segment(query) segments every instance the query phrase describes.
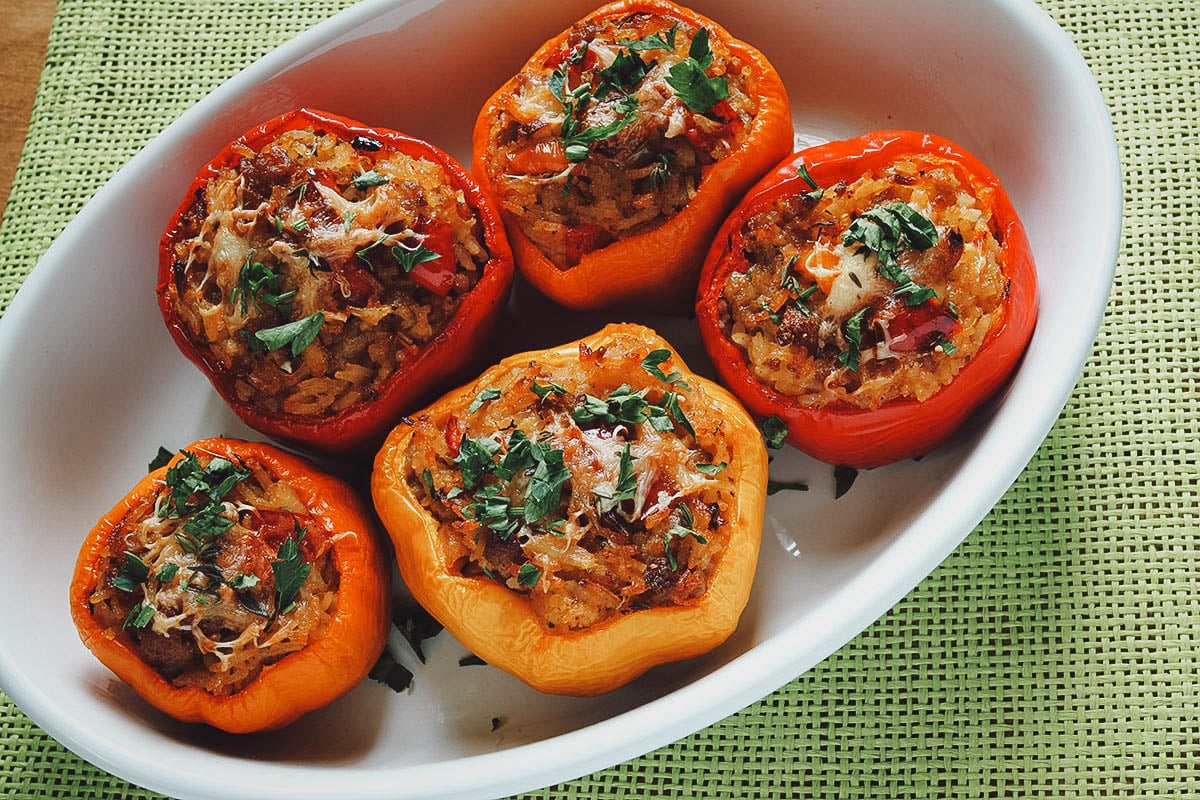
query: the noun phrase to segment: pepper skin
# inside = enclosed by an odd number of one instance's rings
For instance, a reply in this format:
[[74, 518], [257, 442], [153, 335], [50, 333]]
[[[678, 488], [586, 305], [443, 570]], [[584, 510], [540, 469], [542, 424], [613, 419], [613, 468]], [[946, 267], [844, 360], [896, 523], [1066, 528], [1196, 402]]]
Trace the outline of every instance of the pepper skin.
[[[199, 367], [236, 415], [252, 428], [279, 440], [329, 455], [344, 455], [372, 451], [400, 415], [426, 401], [464, 374], [486, 348], [509, 296], [514, 271], [511, 251], [497, 210], [464, 168], [445, 152], [423, 141], [386, 129], [368, 127], [361, 123], [323, 111], [304, 108], [294, 110], [254, 128], [230, 144], [200, 170], [160, 241], [157, 296], [165, 324], [182, 353]], [[172, 249], [180, 234], [181, 222], [207, 184], [222, 168], [236, 166], [248, 150], [257, 151], [284, 132], [309, 128], [334, 134], [347, 143], [360, 136], [379, 144], [384, 152], [398, 152], [414, 158], [424, 158], [443, 167], [480, 219], [488, 260], [476, 285], [467, 293], [441, 332], [407, 357], [373, 394], [327, 416], [306, 415], [285, 412], [267, 413], [235, 393], [235, 378], [207, 348], [198, 347], [189, 335], [177, 309], [178, 293], [174, 286]], [[444, 295], [444, 276], [424, 263], [412, 271], [414, 281]], [[430, 234], [435, 242], [442, 232], [434, 228]]]
[[[584, 253], [576, 266], [560, 268], [540, 251], [521, 230], [507, 210], [502, 210], [518, 269], [531, 284], [556, 303], [579, 311], [612, 308], [680, 312], [690, 309], [698, 274], [716, 230], [745, 190], [792, 149], [793, 126], [786, 90], [778, 72], [757, 49], [735, 38], [713, 20], [664, 0], [622, 0], [594, 11], [585, 22], [641, 13], [673, 16], [709, 30], [713, 40], [725, 41], [731, 53], [751, 66], [759, 105], [745, 141], [735, 150], [706, 168], [696, 194], [677, 214], [656, 227]], [[485, 166], [491, 124], [499, 109], [498, 98], [513, 89], [518, 79], [514, 76], [491, 97], [480, 112], [474, 129], [472, 173], [487, 190], [497, 192]], [[527, 69], [547, 62], [567, 38], [569, 30], [547, 41], [529, 60]], [[586, 229], [576, 232], [586, 238]]]
[[318, 471], [311, 463], [266, 444], [216, 438], [194, 442], [184, 450], [264, 466], [272, 476], [288, 482], [313, 519], [328, 522], [332, 534], [329, 546], [340, 577], [331, 619], [320, 638], [266, 666], [247, 686], [229, 696], [220, 696], [196, 685], [177, 687], [144, 661], [126, 630], [102, 628], [93, 613], [90, 598], [105, 579], [104, 564], [111, 561], [110, 538], [128, 516], [163, 492], [167, 470], [182, 459], [182, 452], [171, 463], [148, 474], [98, 522], [84, 541], [69, 589], [71, 614], [83, 643], [103, 663], [151, 705], [180, 721], [205, 723], [228, 732], [246, 733], [283, 727], [309, 711], [322, 707], [348, 692], [365, 677], [383, 649], [389, 625], [390, 574], [371, 513], [347, 485]]
[[[484, 575], [466, 575], [437, 519], [424, 504], [411, 480], [414, 427], [404, 423], [391, 432], [376, 459], [371, 488], [377, 510], [394, 543], [401, 574], [417, 600], [463, 644], [488, 663], [510, 673], [542, 692], [586, 697], [613, 690], [656, 665], [692, 657], [712, 650], [731, 634], [748, 599], [759, 550], [764, 509], [767, 471], [766, 451], [756, 426], [734, 398], [719, 386], [690, 372], [676, 353], [669, 367], [691, 386], [691, 401], [706, 408], [704, 425], [695, 426], [702, 437], [718, 436], [730, 446], [728, 472], [733, 500], [723, 519], [731, 526], [728, 542], [703, 595], [681, 605], [645, 607], [615, 614], [591, 626], [566, 631], [550, 630], [535, 614], [527, 597]], [[612, 324], [595, 334], [552, 349], [511, 356], [485, 372], [478, 380], [450, 393], [414, 417], [459, 419], [481, 390], [512, 374], [523, 374], [534, 365], [542, 369], [567, 368], [591, 358], [624, 358], [618, 337], [637, 337], [639, 359], [650, 351], [670, 346], [652, 331], [639, 325]]]
[[[976, 157], [950, 141], [928, 133], [884, 130], [803, 150], [777, 167], [753, 188], [725, 222], [710, 251], [703, 270], [696, 307], [701, 337], [722, 381], [758, 417], [777, 415], [786, 423], [788, 443], [826, 463], [868, 468], [923, 455], [946, 440], [973, 410], [999, 389], [1015, 368], [1031, 336], [1037, 318], [1037, 281], [1033, 256], [1024, 228], [997, 177]], [[854, 180], [869, 170], [885, 168], [901, 156], [926, 153], [948, 160], [961, 181], [992, 199], [992, 228], [1000, 245], [1000, 267], [1008, 283], [1001, 318], [987, 334], [978, 353], [949, 382], [924, 401], [907, 398], [892, 400], [872, 409], [836, 404], [808, 408], [751, 375], [744, 353], [721, 331], [719, 304], [723, 287], [734, 269], [745, 263], [740, 244], [743, 225], [755, 212], [782, 197], [809, 192], [812, 187], [797, 171], [802, 163], [819, 187]]]

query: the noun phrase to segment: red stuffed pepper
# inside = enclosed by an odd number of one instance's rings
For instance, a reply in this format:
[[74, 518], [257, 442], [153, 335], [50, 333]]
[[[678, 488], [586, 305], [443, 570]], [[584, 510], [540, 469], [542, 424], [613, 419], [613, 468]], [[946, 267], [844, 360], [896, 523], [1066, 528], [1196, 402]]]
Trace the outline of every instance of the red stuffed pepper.
[[513, 273], [511, 253], [498, 215], [465, 170], [448, 155], [422, 141], [323, 112], [300, 108], [263, 124], [231, 143], [200, 171], [161, 239], [157, 293], [165, 323], [184, 354], [201, 368], [236, 414], [252, 427], [276, 438], [333, 453], [369, 447], [403, 414], [460, 374], [487, 341], [508, 295]]
[[906, 131], [881, 131], [804, 150], [760, 181], [727, 220], [706, 260], [696, 307], [704, 344], [723, 380], [753, 413], [782, 422], [789, 443], [823, 461], [864, 468], [922, 455], [944, 441], [1011, 373], [1031, 337], [1037, 314], [1036, 273], [1031, 249], [1018, 216], [995, 175], [975, 157], [953, 143], [933, 135]]

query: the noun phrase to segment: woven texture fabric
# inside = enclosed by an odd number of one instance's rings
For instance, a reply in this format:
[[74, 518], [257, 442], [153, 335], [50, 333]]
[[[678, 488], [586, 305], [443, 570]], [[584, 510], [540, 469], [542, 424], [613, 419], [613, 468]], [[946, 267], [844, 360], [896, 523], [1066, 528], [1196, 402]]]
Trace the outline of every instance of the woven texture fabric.
[[[1200, 106], [1200, 5], [1192, 0], [1153, 2], [1043, 0], [1043, 5], [1074, 39], [1096, 75], [1113, 114], [1125, 172], [1126, 220], [1112, 299], [1091, 358], [1061, 418], [1014, 486], [953, 555], [890, 612], [825, 662], [760, 702], [693, 736], [609, 770], [530, 794], [530, 798], [781, 798], [1200, 797], [1197, 632], [1200, 626], [1200, 505], [1197, 497], [1198, 363], [1184, 352], [1199, 320], [1196, 265], [1200, 252]], [[225, 78], [298, 31], [346, 6], [344, 0], [197, 3], [192, 0], [60, 0], [27, 144], [0, 237], [0, 311], [48, 244], [98, 187], [162, 127]], [[0, 798], [156, 798], [68, 754], [5, 699], [0, 705]], [[191, 19], [187, 32], [172, 19]]]

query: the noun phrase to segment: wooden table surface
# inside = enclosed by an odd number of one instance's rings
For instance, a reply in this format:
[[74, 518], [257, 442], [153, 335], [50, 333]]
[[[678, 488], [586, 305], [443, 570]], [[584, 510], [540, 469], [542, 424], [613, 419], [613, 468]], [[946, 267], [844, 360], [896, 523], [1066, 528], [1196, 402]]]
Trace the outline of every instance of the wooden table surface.
[[45, 56], [47, 39], [55, 10], [55, 0], [4, 0], [0, 21], [0, 51], [5, 55], [0, 61], [0, 174], [0, 222], [2, 218], [27, 131], [30, 114]]

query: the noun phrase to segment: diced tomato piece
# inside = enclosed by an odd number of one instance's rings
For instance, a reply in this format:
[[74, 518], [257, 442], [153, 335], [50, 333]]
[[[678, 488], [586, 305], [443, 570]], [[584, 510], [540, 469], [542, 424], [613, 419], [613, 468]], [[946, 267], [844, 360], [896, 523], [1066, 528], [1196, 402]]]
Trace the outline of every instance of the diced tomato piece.
[[457, 458], [460, 452], [461, 444], [464, 433], [463, 429], [456, 416], [452, 415], [448, 417], [444, 426], [444, 435], [446, 443], [449, 449], [449, 454], [451, 458]]
[[960, 327], [958, 322], [935, 298], [916, 306], [902, 306], [888, 322], [888, 330], [892, 337], [890, 348], [894, 352], [909, 352], [930, 350], [940, 341]]
[[523, 149], [508, 156], [506, 169], [507, 173], [529, 175], [534, 174], [557, 173], [566, 169], [569, 164], [560, 140], [553, 139], [529, 144]]
[[418, 232], [425, 236], [422, 243], [425, 248], [438, 254], [439, 258], [417, 264], [409, 274], [414, 282], [440, 295], [447, 295], [453, 285], [457, 264], [454, 248], [454, 233], [450, 225], [439, 220], [430, 220], [418, 225]]
[[567, 263], [571, 265], [578, 264], [582, 256], [610, 244], [613, 240], [611, 234], [600, 225], [587, 223], [568, 228], [566, 232], [566, 255]]

